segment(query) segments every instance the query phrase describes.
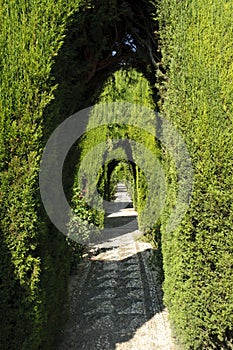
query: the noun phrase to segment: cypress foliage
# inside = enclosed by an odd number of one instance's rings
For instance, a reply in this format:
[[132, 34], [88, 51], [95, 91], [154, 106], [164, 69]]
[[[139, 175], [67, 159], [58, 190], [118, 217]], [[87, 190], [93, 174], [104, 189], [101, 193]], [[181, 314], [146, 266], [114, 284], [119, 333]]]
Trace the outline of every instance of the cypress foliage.
[[60, 312], [65, 299], [69, 262], [64, 260], [67, 254], [64, 239], [53, 229], [48, 224], [45, 215], [41, 209], [38, 184], [39, 163], [43, 145], [42, 139], [44, 131], [43, 127], [46, 123], [43, 112], [45, 107], [53, 97], [54, 86], [50, 78], [52, 65], [62, 43], [66, 22], [75, 6], [70, 1], [22, 1], [0, 1], [1, 21], [0, 48], [0, 91], [1, 99], [0, 108], [1, 112], [0, 137], [1, 199], [1, 228], [0, 280], [1, 284], [0, 295], [1, 300], [0, 315], [0, 326], [1, 330], [0, 347], [4, 349], [51, 349], [54, 333], [61, 317]]
[[[135, 70], [121, 69], [111, 76], [98, 97], [103, 81], [119, 68], [133, 66], [151, 76], [151, 70], [147, 64], [151, 60], [153, 39], [147, 37], [156, 27], [151, 16], [145, 21], [146, 16], [154, 7], [154, 2], [142, 2], [142, 17], [146, 28], [141, 25], [137, 9], [141, 8], [141, 1], [135, 1], [135, 9], [129, 0], [118, 6], [117, 1], [82, 2], [81, 10], [73, 16], [65, 44], [60, 52], [69, 18], [79, 7], [79, 0], [75, 5], [72, 0], [44, 1], [21, 0], [8, 2], [0, 1], [0, 7], [2, 18], [0, 40], [0, 117], [1, 220], [0, 289], [1, 307], [0, 311], [1, 349], [51, 349], [59, 322], [61, 307], [65, 300], [70, 261], [70, 255], [64, 238], [48, 221], [41, 207], [38, 185], [39, 161], [46, 138], [56, 125], [71, 113], [95, 100], [102, 102], [127, 101], [154, 109], [154, 104], [150, 87], [145, 78]], [[163, 68], [157, 75], [162, 112], [182, 133], [190, 153], [195, 171], [193, 196], [189, 210], [181, 225], [171, 233], [166, 232], [166, 224], [175, 203], [177, 188], [177, 179], [173, 162], [163, 150], [159, 150], [152, 135], [133, 126], [107, 126], [88, 131], [79, 146], [80, 155], [79, 164], [94, 146], [101, 142], [109, 142], [109, 158], [111, 154], [111, 139], [128, 137], [151, 151], [155, 156], [163, 159], [168, 186], [167, 206], [161, 219], [162, 245], [164, 260], [165, 281], [164, 285], [165, 301], [169, 309], [173, 326], [184, 349], [229, 349], [233, 348], [232, 251], [232, 180], [233, 150], [232, 127], [233, 69], [232, 60], [233, 38], [232, 16], [233, 4], [226, 0], [194, 0], [190, 1], [165, 0], [157, 2], [159, 9], [162, 61]], [[95, 169], [100, 176], [90, 183], [90, 192], [99, 185], [101, 192], [111, 196], [114, 187], [109, 182], [110, 176], [115, 184], [117, 177], [134, 180], [133, 193], [141, 228], [145, 230], [153, 224], [153, 216], [161, 198], [155, 196], [150, 203], [148, 213], [143, 212], [148, 192], [145, 175], [138, 166], [119, 164], [118, 175], [110, 173], [114, 166], [105, 154], [107, 163], [101, 169]], [[82, 200], [75, 176], [72, 203], [88, 222], [103, 225], [103, 216], [88, 207]], [[144, 120], [144, 115], [133, 115], [155, 128], [154, 118]], [[137, 159], [133, 145], [131, 151], [136, 163], [142, 159], [148, 160], [144, 153]], [[149, 175], [152, 183], [157, 183], [156, 176], [148, 163]], [[56, 100], [51, 104], [56, 89], [53, 74], [59, 86], [55, 94]], [[119, 158], [125, 159], [124, 151], [119, 149]], [[89, 127], [98, 112], [94, 110]], [[94, 152], [91, 157], [98, 158], [100, 154]], [[54, 67], [54, 59], [60, 53], [59, 57]]]
[[[167, 0], [159, 2], [159, 14], [161, 38], [161, 48], [163, 55], [163, 66], [166, 71], [165, 76], [158, 74], [162, 113], [174, 123], [182, 133], [190, 153], [195, 173], [192, 200], [189, 210], [180, 227], [170, 234], [166, 232], [166, 217], [163, 218], [162, 231], [162, 245], [164, 260], [165, 280], [164, 287], [166, 304], [169, 309], [172, 323], [184, 349], [232, 349], [233, 345], [233, 287], [232, 270], [233, 266], [232, 213], [233, 178], [232, 173], [233, 158], [232, 117], [233, 78], [232, 53], [233, 48], [232, 3], [228, 1], [206, 1], [198, 0], [186, 1]], [[176, 192], [176, 182], [171, 169], [167, 161], [167, 174], [171, 181], [170, 213], [172, 210], [173, 199]]]

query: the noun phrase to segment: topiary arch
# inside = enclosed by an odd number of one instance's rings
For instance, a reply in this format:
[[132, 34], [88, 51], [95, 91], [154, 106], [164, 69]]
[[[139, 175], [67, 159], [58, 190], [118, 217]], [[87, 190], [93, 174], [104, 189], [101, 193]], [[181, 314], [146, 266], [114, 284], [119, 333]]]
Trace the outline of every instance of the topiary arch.
[[[232, 58], [232, 2], [225, 0], [204, 1], [200, 0], [127, 1], [107, 0], [86, 1], [60, 0], [1, 1], [0, 70], [1, 115], [0, 134], [1, 203], [0, 268], [1, 330], [0, 347], [4, 349], [52, 349], [61, 322], [65, 317], [61, 316], [62, 306], [66, 302], [68, 279], [70, 268], [70, 252], [64, 236], [58, 232], [48, 219], [41, 203], [38, 182], [40, 160], [43, 148], [52, 131], [63, 121], [75, 112], [98, 102], [103, 91], [114, 73], [120, 71], [125, 80], [135, 83], [137, 75], [147, 80], [153, 95], [154, 107], [158, 104], [165, 116], [175, 124], [184, 137], [194, 165], [195, 175], [195, 187], [190, 208], [181, 225], [171, 234], [167, 234], [164, 227], [169, 211], [175, 204], [177, 178], [174, 165], [166, 149], [154, 144], [149, 137], [137, 134], [138, 139], [143, 138], [163, 163], [169, 185], [169, 204], [161, 226], [165, 276], [165, 301], [169, 308], [174, 327], [186, 349], [232, 349], [233, 320], [232, 283], [232, 152], [233, 148], [232, 127], [232, 81], [233, 77]], [[75, 144], [67, 158], [64, 170], [64, 181], [67, 195], [71, 200], [76, 172], [75, 164], [79, 161], [83, 149]], [[142, 187], [139, 195], [144, 196]]]

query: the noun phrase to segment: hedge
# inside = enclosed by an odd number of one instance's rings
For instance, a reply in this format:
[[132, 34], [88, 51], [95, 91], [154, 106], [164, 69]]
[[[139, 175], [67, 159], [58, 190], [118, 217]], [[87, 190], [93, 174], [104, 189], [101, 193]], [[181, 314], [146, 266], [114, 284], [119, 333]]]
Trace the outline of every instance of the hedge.
[[62, 307], [66, 299], [67, 282], [69, 270], [69, 259], [64, 237], [55, 230], [49, 222], [41, 207], [38, 183], [38, 178], [40, 158], [44, 143], [43, 135], [46, 128], [46, 117], [43, 110], [53, 98], [54, 84], [51, 77], [52, 66], [62, 44], [66, 24], [70, 15], [77, 5], [70, 1], [41, 1], [21, 0], [19, 1], [1, 1], [0, 6], [1, 15], [0, 56], [1, 67], [0, 76], [1, 111], [0, 136], [1, 200], [1, 229], [0, 280], [1, 284], [0, 295], [1, 300], [0, 315], [0, 326], [1, 330], [0, 345], [1, 349], [51, 349], [61, 317]]
[[[80, 198], [80, 189], [77, 185], [74, 162], [77, 154], [79, 160], [99, 141], [118, 136], [128, 136], [148, 149], [163, 162], [168, 186], [166, 208], [161, 219], [162, 248], [164, 259], [164, 280], [165, 302], [169, 309], [172, 325], [183, 349], [229, 349], [233, 347], [232, 334], [233, 315], [232, 244], [232, 153], [233, 149], [232, 128], [233, 69], [232, 60], [232, 3], [226, 0], [157, 1], [162, 61], [158, 66], [156, 87], [150, 86], [145, 77], [154, 83], [153, 70], [156, 62], [150, 58], [157, 54], [152, 35], [156, 29], [156, 21], [151, 20], [155, 12], [154, 2], [124, 1], [120, 5], [115, 1], [89, 2], [57, 1], [18, 0], [9, 2], [1, 1], [0, 6], [2, 16], [0, 40], [0, 78], [1, 110], [0, 139], [1, 196], [0, 277], [1, 316], [0, 323], [1, 331], [0, 346], [5, 349], [51, 349], [60, 323], [63, 319], [62, 306], [66, 300], [66, 296], [71, 255], [65, 239], [50, 223], [41, 205], [38, 185], [39, 163], [44, 144], [52, 130], [65, 118], [74, 112], [95, 102], [127, 101], [154, 108], [157, 102], [156, 88], [159, 90], [161, 113], [177, 127], [183, 136], [190, 154], [195, 173], [192, 200], [188, 211], [180, 226], [172, 232], [166, 232], [166, 225], [176, 202], [177, 186], [176, 170], [171, 156], [150, 134], [133, 127], [106, 128], [101, 131], [88, 132], [80, 144], [75, 155], [68, 157], [64, 171], [64, 179], [73, 205], [87, 220], [101, 224], [103, 218], [88, 208]], [[139, 215], [139, 224], [142, 229], [147, 229], [148, 217], [152, 219], [161, 198], [155, 196], [151, 201], [148, 216], [142, 214], [147, 192], [145, 177], [139, 166], [129, 165], [130, 179], [134, 178], [134, 199]], [[112, 164], [108, 163], [99, 174], [99, 183], [111, 196], [113, 188], [107, 183]], [[148, 164], [151, 181], [156, 184], [158, 179]], [[132, 156], [136, 157], [135, 150], [132, 146]], [[119, 178], [123, 179], [124, 165]], [[155, 231], [159, 224], [154, 219]], [[129, 70], [130, 65], [137, 70]]]
[[171, 322], [182, 348], [187, 349], [233, 349], [233, 281], [232, 277], [233, 259], [232, 223], [233, 215], [232, 205], [233, 185], [232, 167], [233, 163], [232, 112], [233, 87], [232, 83], [233, 73], [232, 56], [233, 48], [232, 3], [224, 0], [216, 1], [198, 0], [186, 1], [166, 0], [159, 2], [159, 15], [163, 71], [158, 71], [158, 87], [160, 91], [161, 111], [177, 128], [182, 134], [190, 154], [195, 174], [191, 205], [181, 225], [171, 233], [166, 231], [167, 217], [171, 214], [176, 192], [176, 181], [167, 162], [167, 176], [171, 179], [169, 208], [162, 219], [162, 246], [164, 261], [165, 280], [164, 284], [165, 302], [169, 309]]

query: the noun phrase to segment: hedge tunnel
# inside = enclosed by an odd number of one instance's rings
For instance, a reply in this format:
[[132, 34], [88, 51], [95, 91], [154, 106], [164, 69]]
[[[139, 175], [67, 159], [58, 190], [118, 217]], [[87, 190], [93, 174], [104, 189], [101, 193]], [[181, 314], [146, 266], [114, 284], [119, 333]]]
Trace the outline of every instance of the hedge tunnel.
[[[134, 199], [139, 215], [139, 225], [154, 239], [161, 232], [164, 278], [164, 301], [169, 310], [172, 328], [182, 349], [233, 349], [233, 281], [232, 277], [233, 259], [232, 225], [233, 157], [232, 119], [233, 79], [232, 53], [233, 49], [232, 2], [225, 0], [184, 0], [124, 1], [110, 0], [84, 1], [20, 0], [11, 2], [1, 1], [0, 8], [2, 16], [0, 39], [0, 93], [1, 97], [0, 152], [1, 183], [0, 290], [0, 348], [5, 349], [56, 349], [57, 335], [67, 317], [64, 307], [67, 301], [69, 276], [74, 257], [72, 244], [50, 221], [41, 202], [39, 183], [40, 160], [46, 142], [56, 127], [69, 116], [87, 107], [104, 103], [127, 102], [160, 112], [182, 136], [190, 156], [194, 171], [192, 196], [188, 210], [179, 225], [169, 232], [166, 227], [175, 205], [180, 178], [171, 152], [153, 134], [129, 125], [110, 125], [99, 128], [90, 127], [98, 112], [93, 110], [86, 132], [70, 150], [63, 169], [64, 188], [68, 199], [79, 215], [91, 223], [102, 226], [104, 214], [87, 205], [83, 199], [78, 178], [79, 164], [89, 165], [84, 157], [99, 143], [107, 143], [108, 155], [118, 146], [119, 158], [105, 162], [102, 168], [97, 168], [98, 178], [89, 187], [97, 185], [100, 194], [109, 198], [114, 191], [114, 171], [121, 165], [134, 189]], [[125, 150], [111, 140], [129, 138], [141, 145], [138, 160], [143, 159], [148, 175], [137, 165], [135, 145], [131, 146], [133, 161], [126, 162]], [[147, 177], [157, 186], [158, 192], [150, 201], [148, 214], [141, 214], [148, 196]], [[164, 172], [165, 183], [160, 186], [161, 177], [150, 168], [146, 150], [158, 161], [158, 165]], [[156, 127], [154, 117], [138, 113], [132, 116], [152, 129]], [[161, 217], [154, 219], [157, 208], [161, 209]], [[173, 144], [174, 153], [179, 151], [180, 144]], [[168, 132], [165, 136], [172, 144], [172, 135]], [[161, 194], [167, 188], [163, 206]], [[186, 164], [181, 161], [180, 167], [185, 170]], [[81, 253], [81, 246], [77, 244], [76, 251]]]

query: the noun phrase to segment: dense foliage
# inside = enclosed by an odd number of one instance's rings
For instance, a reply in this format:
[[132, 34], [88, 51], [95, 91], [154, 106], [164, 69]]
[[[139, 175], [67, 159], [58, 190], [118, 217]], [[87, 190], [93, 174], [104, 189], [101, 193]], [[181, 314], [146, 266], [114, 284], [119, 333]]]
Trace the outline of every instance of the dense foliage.
[[[58, 329], [63, 318], [62, 307], [66, 300], [68, 277], [71, 264], [75, 264], [71, 252], [81, 254], [82, 246], [67, 239], [50, 223], [41, 205], [38, 182], [39, 166], [42, 150], [49, 135], [58, 124], [74, 112], [95, 103], [127, 102], [135, 105], [135, 112], [127, 116], [128, 125], [113, 124], [92, 128], [108, 108], [98, 105], [92, 111], [86, 133], [70, 151], [64, 167], [64, 185], [69, 199], [82, 224], [78, 220], [70, 222], [70, 235], [76, 235], [79, 229], [84, 238], [88, 236], [87, 224], [103, 226], [104, 216], [100, 199], [91, 203], [96, 189], [106, 199], [112, 199], [117, 180], [126, 182], [139, 214], [139, 227], [154, 236], [163, 250], [165, 280], [164, 284], [165, 302], [169, 309], [174, 331], [184, 349], [233, 349], [233, 341], [232, 218], [232, 185], [233, 151], [232, 124], [233, 74], [232, 55], [233, 49], [232, 2], [225, 0], [182, 0], [149, 1], [145, 0], [125, 0], [120, 3], [116, 0], [82, 1], [20, 0], [0, 3], [1, 16], [0, 55], [0, 117], [1, 220], [0, 289], [0, 347], [4, 349], [51, 349]], [[189, 150], [195, 173], [191, 205], [181, 225], [172, 232], [166, 231], [166, 225], [176, 203], [177, 181], [176, 167], [167, 149], [153, 135], [156, 131], [155, 114], [137, 110], [139, 105], [154, 110], [159, 101], [160, 110], [180, 131]], [[159, 222], [156, 218], [163, 208], [163, 192], [167, 193], [166, 205]], [[120, 139], [133, 140], [125, 148], [115, 141]], [[97, 146], [102, 144], [107, 147], [102, 154]], [[159, 159], [155, 172], [152, 159]], [[166, 174], [165, 182], [161, 168], [161, 164]], [[158, 49], [158, 33], [160, 37], [160, 53]], [[155, 195], [150, 197], [151, 189]]]
[[[232, 105], [233, 92], [232, 83], [233, 74], [232, 57], [233, 48], [232, 3], [228, 1], [202, 1], [198, 0], [186, 1], [166, 0], [159, 3], [161, 46], [163, 57], [163, 66], [167, 75], [157, 74], [160, 81], [161, 109], [165, 116], [175, 124], [182, 133], [190, 153], [195, 173], [191, 206], [181, 226], [171, 233], [165, 233], [166, 219], [164, 218], [162, 226], [162, 244], [164, 259], [165, 281], [164, 287], [166, 304], [169, 308], [171, 320], [180, 341], [186, 349], [233, 349], [233, 343], [233, 287], [232, 270], [233, 266], [232, 213], [233, 178], [232, 173], [233, 158], [232, 117], [233, 110]], [[167, 175], [171, 182], [170, 213], [174, 203], [173, 199], [176, 191], [176, 184], [172, 168], [167, 161]]]
[[37, 349], [41, 346], [50, 349], [54, 335], [61, 319], [61, 310], [66, 297], [67, 281], [67, 276], [69, 272], [69, 261], [64, 238], [48, 222], [41, 208], [38, 184], [39, 161], [43, 145], [42, 139], [43, 131], [46, 126], [46, 118], [43, 112], [45, 107], [53, 97], [54, 84], [50, 78], [50, 74], [53, 62], [61, 46], [67, 19], [72, 10], [72, 1], [36, 1], [21, 1], [0, 2], [1, 19], [0, 52], [1, 69], [0, 74], [0, 93], [1, 97], [0, 112], [1, 121], [0, 128], [1, 208], [1, 231], [0, 242], [1, 246], [0, 263], [0, 297], [1, 301], [0, 312], [0, 348], [5, 349]]

